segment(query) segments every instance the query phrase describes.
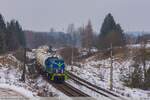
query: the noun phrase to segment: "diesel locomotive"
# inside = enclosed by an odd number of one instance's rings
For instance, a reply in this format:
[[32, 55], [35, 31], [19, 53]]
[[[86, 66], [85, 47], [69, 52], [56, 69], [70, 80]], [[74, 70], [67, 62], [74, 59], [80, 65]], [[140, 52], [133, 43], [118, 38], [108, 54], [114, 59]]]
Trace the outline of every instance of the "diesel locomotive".
[[37, 66], [39, 70], [42, 74], [45, 74], [48, 79], [54, 82], [62, 83], [67, 79], [67, 75], [65, 69], [65, 65], [64, 60], [60, 57], [52, 54], [48, 52], [48, 49], [37, 49], [36, 54], [36, 58]]

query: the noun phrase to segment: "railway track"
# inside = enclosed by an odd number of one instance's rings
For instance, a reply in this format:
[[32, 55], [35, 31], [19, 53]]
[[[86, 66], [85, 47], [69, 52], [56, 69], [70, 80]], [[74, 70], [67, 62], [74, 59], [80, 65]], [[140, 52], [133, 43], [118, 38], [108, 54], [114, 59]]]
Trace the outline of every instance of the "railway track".
[[[94, 85], [82, 79], [71, 73], [67, 71], [68, 73], [68, 77], [72, 80], [80, 84], [93, 91], [103, 96], [112, 100], [127, 100], [123, 98], [118, 95], [114, 94], [114, 93], [104, 89], [100, 87]], [[56, 84], [52, 82], [47, 79], [46, 75], [42, 75], [45, 80], [51, 84], [57, 89], [64, 93], [65, 94], [70, 97], [89, 97], [91, 96], [87, 94], [76, 88], [69, 84], [65, 82], [62, 84]], [[39, 74], [41, 74], [40, 72]]]
[[70, 97], [90, 97], [90, 96], [86, 94], [78, 89], [77, 89], [69, 84], [65, 82], [63, 84], [59, 84], [49, 81], [45, 75], [42, 75], [45, 80], [51, 84], [53, 84], [51, 85], [65, 94]]
[[69, 72], [66, 73], [68, 73], [68, 77], [72, 80], [80, 84], [81, 85], [82, 85], [91, 90], [94, 91], [99, 94], [109, 98], [113, 100], [128, 100], [123, 97], [112, 92], [97, 86], [89, 82], [85, 81], [85, 80], [80, 78], [73, 74]]
[[[69, 84], [65, 82], [62, 84], [57, 84], [49, 80], [48, 79], [46, 74], [44, 73], [40, 73], [42, 72], [38, 70], [38, 72], [41, 76], [42, 74], [43, 79], [47, 81], [49, 83], [54, 87], [59, 90], [66, 95], [70, 97], [90, 97], [90, 96], [86, 94], [78, 89], [77, 89]], [[38, 66], [34, 63], [33, 64], [34, 66]]]
[[56, 88], [61, 91], [68, 96], [73, 97], [88, 97], [90, 96], [86, 94], [75, 88], [67, 83], [59, 84], [53, 84], [55, 83], [51, 84]]
[[[68, 77], [72, 80], [80, 84], [81, 85], [82, 85], [93, 91], [94, 91], [103, 96], [112, 100], [127, 100], [123, 98], [122, 98], [119, 96], [109, 91], [94, 85], [84, 80], [69, 72], [68, 73]], [[51, 84], [52, 84], [53, 88], [54, 87], [66, 95], [70, 97], [90, 97], [91, 96], [87, 94], [76, 88], [69, 84], [65, 82], [62, 84], [57, 84], [48, 80], [46, 76], [47, 75], [42, 75], [45, 80]], [[88, 98], [87, 99], [91, 100], [90, 99], [92, 98], [89, 99], [89, 98]], [[92, 99], [93, 100], [93, 97]]]

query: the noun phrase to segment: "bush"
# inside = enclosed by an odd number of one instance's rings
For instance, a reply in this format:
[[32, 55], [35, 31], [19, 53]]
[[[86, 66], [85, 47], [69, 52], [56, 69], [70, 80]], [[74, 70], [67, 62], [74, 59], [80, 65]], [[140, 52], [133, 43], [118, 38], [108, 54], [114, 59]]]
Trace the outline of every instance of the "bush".
[[75, 59], [79, 54], [78, 49], [76, 48], [67, 47], [65, 48], [64, 48], [60, 50], [60, 54], [63, 58], [66, 64], [71, 64], [72, 56], [72, 50], [73, 52], [73, 58]]
[[17, 58], [15, 59], [21, 60], [19, 61], [24, 62], [24, 48], [19, 48], [19, 49], [15, 51], [13, 55]]

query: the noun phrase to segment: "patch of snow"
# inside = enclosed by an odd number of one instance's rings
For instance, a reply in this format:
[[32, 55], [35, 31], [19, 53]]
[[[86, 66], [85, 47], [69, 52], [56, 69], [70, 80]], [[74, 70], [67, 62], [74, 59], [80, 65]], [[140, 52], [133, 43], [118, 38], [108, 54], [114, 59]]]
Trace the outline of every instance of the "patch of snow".
[[[105, 89], [109, 90], [110, 86], [110, 58], [108, 59], [96, 61], [91, 60], [86, 60], [86, 62], [82, 63], [81, 61], [80, 65], [83, 67], [73, 66], [73, 73], [83, 79], [84, 79], [89, 82]], [[114, 92], [115, 92], [123, 96], [129, 97], [129, 98], [134, 100], [147, 99], [145, 100], [150, 99], [150, 91], [146, 91], [139, 89], [132, 89], [127, 87], [122, 84], [124, 83], [120, 80], [122, 75], [122, 74], [126, 74], [128, 70], [129, 69], [131, 64], [133, 64], [133, 61], [130, 59], [123, 61], [114, 61], [113, 66], [114, 70], [113, 71], [113, 83], [114, 89], [113, 87]], [[71, 68], [71, 66], [67, 66], [67, 70], [70, 70]]]
[[4, 88], [13, 90], [14, 91], [19, 93], [25, 97], [29, 98], [33, 97], [33, 93], [31, 91], [24, 89], [26, 88], [15, 86], [16, 85], [4, 84], [0, 84], [0, 88]]
[[111, 100], [111, 99], [106, 97], [91, 90], [79, 84], [75, 84], [73, 81], [69, 80], [65, 81], [70, 84], [76, 88], [87, 94], [92, 97], [98, 100], [99, 97], [101, 100]]
[[[40, 97], [38, 96], [47, 97], [58, 97], [62, 98], [60, 97], [70, 98], [58, 90], [56, 89], [50, 84], [46, 81], [40, 76], [36, 78], [32, 79], [30, 78], [28, 74], [26, 74], [26, 80], [24, 84], [21, 80], [20, 82], [20, 80], [22, 73], [22, 72], [18, 67], [7, 64], [4, 64], [4, 65], [0, 63], [1, 67], [0, 68], [0, 87], [4, 88], [8, 88], [13, 90], [21, 94], [26, 97]], [[20, 64], [20, 62], [14, 57], [11, 54], [7, 56], [6, 57], [12, 60], [18, 64]]]
[[[133, 44], [131, 45], [127, 45], [127, 47], [132, 48], [140, 48], [141, 46], [141, 44]], [[146, 44], [146, 48], [150, 48], [150, 44]]]
[[31, 52], [27, 52], [26, 55], [29, 59], [35, 59], [35, 53]]

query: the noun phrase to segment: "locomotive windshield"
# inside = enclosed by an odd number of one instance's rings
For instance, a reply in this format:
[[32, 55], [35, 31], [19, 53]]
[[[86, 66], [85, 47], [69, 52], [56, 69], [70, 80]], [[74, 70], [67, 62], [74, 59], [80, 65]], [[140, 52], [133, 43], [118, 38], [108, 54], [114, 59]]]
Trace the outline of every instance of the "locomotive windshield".
[[46, 68], [49, 72], [56, 73], [64, 73], [64, 67], [65, 69], [64, 60], [62, 59], [57, 58], [59, 57], [49, 57], [46, 61], [46, 63], [45, 61]]

